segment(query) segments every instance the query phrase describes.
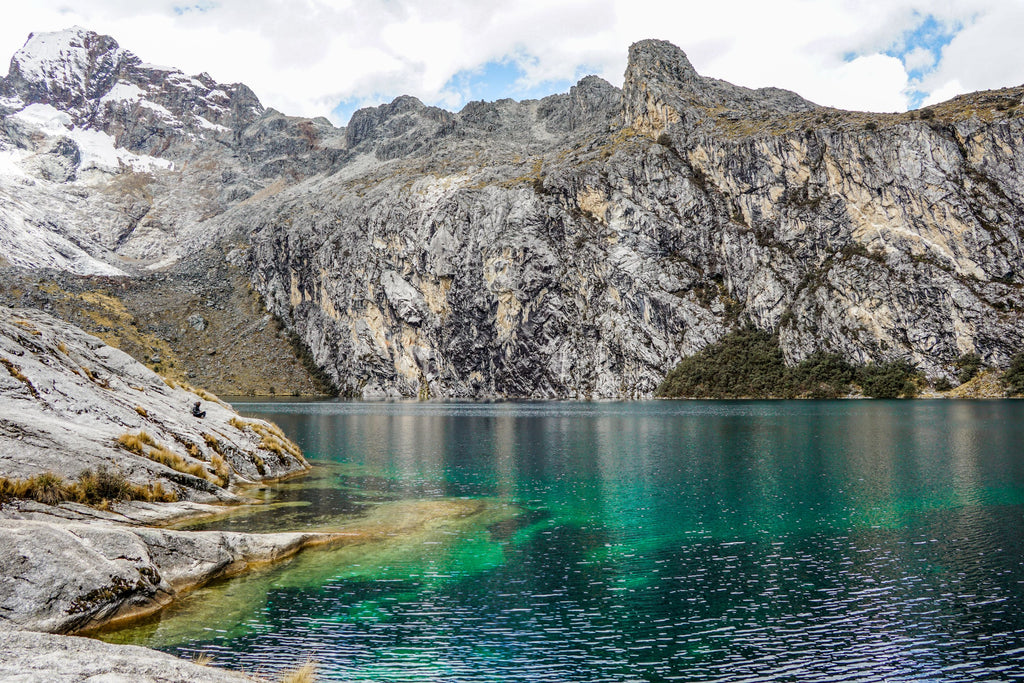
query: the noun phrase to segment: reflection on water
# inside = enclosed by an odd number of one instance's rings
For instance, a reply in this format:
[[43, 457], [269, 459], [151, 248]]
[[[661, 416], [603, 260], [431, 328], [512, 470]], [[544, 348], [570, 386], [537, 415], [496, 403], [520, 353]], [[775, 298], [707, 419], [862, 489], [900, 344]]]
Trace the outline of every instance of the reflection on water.
[[219, 528], [273, 529], [329, 525], [409, 501], [489, 499], [489, 514], [457, 519], [386, 543], [301, 556], [291, 563], [196, 594], [195, 600], [228, 619], [185, 610], [119, 637], [187, 655], [210, 651], [218, 664], [272, 670], [315, 655], [330, 680], [432, 681], [907, 680], [955, 681], [1022, 678], [1024, 660], [1024, 404], [1017, 402], [719, 402], [454, 404], [436, 403], [277, 403], [240, 406], [244, 412], [274, 420], [322, 466], [313, 477], [279, 486], [277, 500], [289, 504], [260, 514], [215, 522]]

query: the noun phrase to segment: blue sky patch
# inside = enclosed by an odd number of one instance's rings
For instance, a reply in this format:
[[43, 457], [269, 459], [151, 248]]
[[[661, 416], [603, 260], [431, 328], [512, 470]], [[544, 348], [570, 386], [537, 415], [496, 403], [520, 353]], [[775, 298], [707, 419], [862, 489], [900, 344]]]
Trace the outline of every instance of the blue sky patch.
[[340, 102], [331, 112], [331, 116], [336, 124], [343, 126], [347, 126], [353, 113], [360, 108], [367, 106], [374, 106], [375, 103], [366, 101], [358, 98], [348, 98]]
[[899, 59], [904, 63], [910, 80], [908, 91], [910, 109], [918, 109], [929, 94], [918, 87], [925, 76], [934, 71], [941, 59], [942, 51], [963, 28], [962, 24], [945, 24], [930, 15], [921, 15], [921, 20], [914, 28], [904, 33], [898, 42], [884, 53]]
[[181, 16], [192, 13], [204, 13], [216, 8], [217, 7], [217, 3], [211, 0], [200, 0], [202, 1], [187, 5], [178, 5], [173, 7], [173, 11], [176, 15]]
[[525, 72], [516, 61], [509, 59], [499, 62], [491, 61], [475, 69], [461, 71], [452, 76], [442, 90], [461, 94], [463, 103], [477, 100], [494, 101], [505, 98], [512, 98], [517, 100], [538, 99], [554, 93], [567, 91], [574, 83], [566, 80], [546, 81], [536, 84], [525, 85]]
[[[462, 102], [451, 109], [457, 111], [468, 102], [480, 100], [491, 102], [505, 98], [511, 98], [520, 101], [528, 99], [539, 99], [552, 94], [568, 92], [577, 80], [551, 80], [527, 84], [525, 71], [514, 59], [488, 62], [477, 68], [459, 71], [448, 80], [442, 90], [449, 93], [458, 93]], [[377, 98], [351, 98], [342, 101], [330, 112], [335, 121], [347, 125], [353, 113], [360, 108], [390, 101], [399, 94], [390, 96], [382, 95]], [[424, 103], [449, 109], [441, 100]], [[594, 72], [580, 67], [577, 71], [578, 77]]]

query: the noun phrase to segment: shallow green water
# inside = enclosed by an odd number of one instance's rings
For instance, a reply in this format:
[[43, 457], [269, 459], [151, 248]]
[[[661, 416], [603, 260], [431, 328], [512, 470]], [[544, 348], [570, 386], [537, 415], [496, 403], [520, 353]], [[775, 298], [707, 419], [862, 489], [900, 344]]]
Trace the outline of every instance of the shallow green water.
[[383, 542], [303, 555], [283, 565], [199, 591], [156, 621], [107, 638], [146, 644], [187, 656], [207, 651], [218, 665], [272, 672], [313, 656], [324, 679], [351, 681], [739, 681], [744, 680], [963, 681], [1024, 679], [1024, 402], [717, 402], [428, 404], [414, 403], [278, 403], [238, 405], [243, 412], [273, 419], [322, 466], [312, 478], [278, 487], [280, 505], [254, 516], [220, 520], [216, 528], [267, 530], [331, 526], [360, 514], [385, 514], [412, 499], [486, 498], [489, 512]]

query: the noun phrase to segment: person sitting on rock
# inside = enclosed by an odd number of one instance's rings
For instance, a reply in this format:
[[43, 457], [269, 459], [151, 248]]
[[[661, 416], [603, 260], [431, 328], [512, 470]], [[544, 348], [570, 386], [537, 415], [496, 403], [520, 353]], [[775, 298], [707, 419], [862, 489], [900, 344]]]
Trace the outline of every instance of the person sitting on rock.
[[192, 415], [198, 418], [204, 418], [206, 415], [206, 411], [201, 410], [201, 402], [197, 401], [194, 404], [191, 410]]

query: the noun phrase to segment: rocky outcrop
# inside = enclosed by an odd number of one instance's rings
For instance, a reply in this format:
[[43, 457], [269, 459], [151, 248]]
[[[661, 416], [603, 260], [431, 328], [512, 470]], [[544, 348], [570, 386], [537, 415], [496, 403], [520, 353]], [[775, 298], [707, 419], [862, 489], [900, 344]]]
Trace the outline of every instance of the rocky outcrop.
[[[347, 128], [209, 100], [233, 114], [217, 122], [232, 132], [163, 135], [165, 150], [117, 132], [124, 165], [136, 168], [86, 187], [96, 150], [59, 142], [67, 128], [44, 106], [79, 121], [81, 107], [103, 113], [82, 125], [114, 132], [119, 114], [60, 92], [56, 67], [3, 84], [7, 114], [0, 143], [20, 176], [0, 176], [0, 247], [13, 265], [128, 274], [144, 267], [180, 266], [214, 243], [249, 277], [270, 310], [295, 332], [336, 384], [355, 397], [648, 397], [670, 367], [741, 324], [777, 332], [788, 362], [818, 351], [836, 352], [855, 362], [906, 359], [934, 378], [952, 378], [957, 356], [977, 352], [989, 366], [1002, 367], [1024, 341], [1022, 150], [1024, 88], [976, 93], [918, 112], [888, 115], [841, 111], [815, 105], [786, 90], [744, 88], [699, 75], [679, 48], [659, 40], [632, 45], [622, 90], [594, 77], [583, 78], [570, 92], [536, 101], [474, 102], [453, 114], [408, 97], [357, 112]], [[140, 65], [95, 36], [78, 37], [80, 58], [119, 75], [183, 123], [211, 92], [200, 76], [189, 97], [167, 95], [178, 75], [144, 85]], [[86, 101], [111, 79], [100, 75], [95, 85], [72, 89]]]
[[64, 521], [57, 523], [43, 514], [39, 520], [0, 519], [0, 559], [5, 573], [0, 583], [0, 628], [66, 633], [84, 630], [120, 619], [137, 617], [168, 605], [176, 595], [217, 578], [241, 573], [250, 567], [279, 560], [309, 545], [328, 542], [330, 535], [310, 533], [254, 534], [181, 531], [96, 522], [82, 523]]
[[167, 654], [135, 646], [113, 645], [90, 639], [19, 631], [0, 631], [0, 679], [28, 683], [76, 683], [83, 681], [150, 683], [251, 683], [253, 679], [237, 673], [189, 662]]
[[[170, 383], [122, 352], [53, 317], [30, 310], [0, 309], [0, 475], [12, 479], [26, 479], [49, 471], [71, 481], [85, 471], [105, 468], [144, 488], [157, 482], [180, 499], [207, 501], [234, 499], [229, 486], [300, 472], [308, 468], [298, 448], [267, 422], [241, 419], [233, 409], [205, 392]], [[191, 410], [198, 401], [205, 416], [195, 417]]]
[[[205, 392], [170, 383], [122, 352], [68, 324], [38, 311], [0, 308], [0, 663], [0, 678], [17, 675], [19, 680], [80, 680], [101, 675], [138, 676], [140, 680], [246, 680], [136, 648], [123, 648], [27, 634], [23, 630], [68, 633], [159, 610], [181, 593], [212, 580], [286, 557], [305, 547], [335, 540], [336, 535], [322, 533], [254, 534], [176, 531], [145, 526], [203, 514], [222, 513], [224, 508], [190, 501], [239, 502], [234, 486], [304, 471], [308, 467], [297, 447], [274, 426], [261, 420], [243, 420], [227, 405]], [[71, 486], [84, 498], [86, 481], [99, 482], [104, 471], [118, 489], [107, 500], [67, 500]], [[178, 502], [118, 502], [126, 486], [145, 498], [175, 498]], [[27, 498], [19, 493], [28, 481]], [[199, 402], [201, 417], [192, 411]]]

